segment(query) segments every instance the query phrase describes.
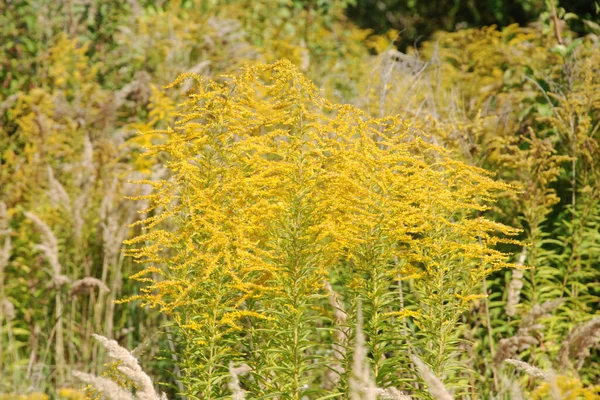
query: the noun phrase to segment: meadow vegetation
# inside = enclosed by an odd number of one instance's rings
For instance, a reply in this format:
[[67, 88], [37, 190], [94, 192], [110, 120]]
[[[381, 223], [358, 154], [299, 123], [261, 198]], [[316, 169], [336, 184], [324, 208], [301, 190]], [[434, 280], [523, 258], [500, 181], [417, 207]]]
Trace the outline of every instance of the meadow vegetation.
[[73, 1], [13, 0], [0, 5], [0, 399], [321, 399], [600, 399], [600, 27], [597, 16], [578, 16], [549, 1], [539, 4], [540, 16], [528, 25], [487, 26], [437, 32], [417, 46], [401, 44], [403, 33], [393, 30], [380, 34], [359, 27], [344, 14], [352, 2], [205, 0], [142, 1], [90, 0]]

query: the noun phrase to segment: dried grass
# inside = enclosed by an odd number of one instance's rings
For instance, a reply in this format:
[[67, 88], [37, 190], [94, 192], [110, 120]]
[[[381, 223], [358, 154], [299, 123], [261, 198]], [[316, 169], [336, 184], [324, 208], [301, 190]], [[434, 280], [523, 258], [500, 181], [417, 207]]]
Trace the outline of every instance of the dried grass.
[[97, 288], [101, 293], [105, 293], [110, 292], [110, 289], [100, 280], [96, 278], [92, 277], [86, 277], [76, 281], [72, 284], [70, 292], [70, 297], [78, 294], [90, 292], [92, 288]]
[[250, 371], [250, 367], [246, 364], [243, 364], [238, 367], [233, 367], [233, 363], [230, 363], [229, 370], [231, 378], [228, 384], [228, 388], [231, 390], [232, 396], [232, 400], [245, 400], [245, 391], [241, 388], [239, 380], [239, 376], [247, 373]]
[[377, 389], [377, 395], [378, 395], [380, 399], [395, 400], [411, 400], [411, 397], [394, 388], [388, 388], [386, 389]]
[[[507, 315], [511, 317], [515, 315], [517, 310], [517, 306], [520, 300], [520, 293], [523, 286], [523, 270], [518, 268], [512, 270], [512, 278], [509, 286], [508, 293], [507, 303], [505, 309]], [[526, 258], [527, 252], [527, 248], [524, 246], [521, 253], [517, 264], [519, 267], [523, 267]]]
[[448, 391], [442, 382], [424, 362], [416, 356], [413, 355], [411, 358], [413, 362], [416, 366], [419, 371], [421, 376], [427, 385], [429, 393], [436, 400], [453, 400], [453, 397]]
[[7, 322], [10, 322], [16, 318], [16, 313], [15, 308], [12, 302], [7, 299], [9, 298], [3, 298], [0, 305], [0, 310], [1, 312], [0, 316], [4, 318]]
[[512, 400], [524, 400], [522, 391], [517, 380], [509, 380], [507, 377], [503, 376], [501, 381], [503, 387], [498, 397], [501, 398], [507, 398], [502, 396], [502, 394], [505, 393], [509, 396], [508, 398]]
[[566, 299], [560, 298], [554, 300], [548, 301], [540, 305], [536, 304], [532, 308], [522, 319], [516, 334], [509, 338], [504, 338], [499, 341], [496, 354], [494, 358], [494, 363], [499, 366], [504, 360], [513, 358], [526, 349], [539, 343], [538, 339], [533, 335], [544, 327], [538, 322], [540, 318], [547, 316], [555, 309], [563, 303]]
[[5, 203], [0, 201], [0, 235], [7, 235], [7, 237], [10, 233], [9, 224], [8, 212], [7, 207]]
[[77, 169], [76, 178], [76, 184], [82, 189], [72, 204], [72, 216], [74, 231], [74, 236], [78, 239], [82, 237], [82, 233], [85, 222], [83, 215], [86, 207], [88, 205], [90, 193], [95, 181], [94, 150], [89, 136], [86, 135], [84, 139], [84, 149], [82, 158], [79, 164], [80, 168]]
[[94, 334], [93, 336], [107, 351], [109, 357], [115, 360], [121, 361], [121, 364], [116, 368], [131, 380], [137, 386], [136, 398], [140, 400], [159, 400], [166, 397], [163, 395], [162, 397], [157, 394], [154, 388], [153, 383], [149, 376], [142, 370], [137, 359], [127, 350], [119, 345], [115, 340], [108, 339], [100, 335]]
[[94, 339], [98, 341], [104, 348], [107, 352], [109, 357], [114, 360], [120, 362], [116, 368], [128, 378], [136, 387], [136, 391], [135, 396], [126, 391], [110, 380], [79, 372], [73, 374], [81, 380], [90, 384], [103, 393], [107, 397], [112, 400], [130, 399], [143, 400], [167, 400], [166, 394], [159, 395], [155, 390], [151, 378], [142, 370], [137, 359], [127, 350], [119, 345], [115, 340], [111, 340], [98, 334], [93, 334]]
[[72, 206], [70, 197], [67, 192], [65, 188], [55, 177], [54, 172], [51, 166], [48, 166], [47, 171], [48, 173], [49, 185], [47, 193], [50, 199], [53, 206], [57, 208], [61, 207], [68, 211], [69, 213], [72, 212]]
[[533, 378], [537, 378], [546, 380], [548, 378], [548, 374], [542, 370], [523, 361], [514, 359], [506, 359], [505, 362], [514, 366], [518, 369], [526, 373]]
[[24, 212], [24, 214], [37, 228], [41, 234], [42, 243], [34, 246], [35, 248], [42, 251], [53, 269], [54, 276], [56, 277], [60, 276], [62, 267], [59, 261], [59, 257], [58, 240], [48, 225], [41, 220], [38, 216], [31, 212]]
[[562, 345], [559, 353], [559, 357], [561, 368], [566, 368], [571, 364], [571, 360], [575, 361], [573, 366], [577, 371], [581, 368], [586, 358], [590, 356], [590, 349], [596, 346], [600, 343], [600, 317], [595, 317], [589, 321], [575, 327], [569, 334], [566, 340]]
[[73, 371], [73, 376], [82, 381], [90, 385], [93, 385], [96, 390], [101, 393], [107, 398], [113, 400], [134, 400], [133, 395], [117, 384], [109, 379], [95, 376], [93, 375], [77, 371]]
[[334, 322], [336, 330], [332, 347], [334, 360], [330, 368], [325, 371], [325, 381], [323, 385], [325, 389], [331, 389], [338, 385], [341, 376], [345, 371], [341, 363], [345, 356], [348, 336], [347, 319], [348, 317], [339, 294], [334, 291], [330, 283], [327, 280], [324, 285], [328, 295], [328, 300], [330, 305], [334, 311]]
[[9, 226], [9, 220], [8, 215], [7, 208], [4, 202], [0, 202], [0, 236], [5, 236], [3, 245], [0, 249], [0, 299], [4, 302], [4, 271], [8, 265], [12, 249], [12, 245]]
[[377, 387], [371, 374], [370, 364], [367, 355], [367, 351], [364, 334], [362, 328], [363, 319], [361, 309], [359, 305], [356, 332], [356, 340], [353, 360], [353, 364], [350, 381], [350, 398], [353, 400], [376, 400], [379, 389]]
[[[350, 399], [355, 400], [375, 400], [378, 398], [392, 400], [410, 400], [411, 398], [396, 388], [378, 388], [372, 375], [364, 333], [362, 329], [363, 318], [361, 309], [359, 305], [357, 321], [355, 345], [351, 375], [349, 383], [350, 385]], [[336, 296], [332, 296], [329, 301], [337, 300]], [[348, 315], [343, 313], [345, 317]]]

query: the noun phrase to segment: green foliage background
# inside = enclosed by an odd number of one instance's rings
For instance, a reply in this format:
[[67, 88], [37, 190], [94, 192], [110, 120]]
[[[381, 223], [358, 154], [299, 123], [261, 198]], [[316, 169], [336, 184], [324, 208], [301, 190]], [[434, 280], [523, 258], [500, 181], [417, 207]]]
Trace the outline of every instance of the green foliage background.
[[[490, 172], [496, 180], [513, 186], [498, 193], [496, 202], [474, 215], [521, 229], [516, 242], [491, 244], [524, 269], [499, 269], [468, 284], [467, 300], [445, 308], [436, 318], [451, 321], [451, 335], [434, 336], [416, 315], [435, 306], [425, 294], [430, 286], [411, 275], [399, 282], [389, 274], [392, 258], [361, 283], [347, 265], [339, 264], [331, 278], [332, 290], [341, 296], [347, 319], [343, 328], [323, 290], [306, 298], [306, 343], [333, 344], [336, 329], [348, 333], [346, 371], [352, 362], [358, 304], [363, 302], [367, 343], [377, 386], [394, 387], [424, 399], [429, 397], [408, 356], [415, 351], [460, 398], [513, 398], [515, 385], [529, 398], [551, 398], [552, 383], [528, 378], [503, 361], [516, 357], [544, 370], [557, 371], [556, 385], [563, 398], [599, 398], [600, 360], [596, 340], [582, 346], [580, 333], [597, 339], [600, 283], [600, 30], [596, 2], [489, 1], [419, 2], [380, 1], [204, 0], [159, 1], [73, 0], [9, 0], [0, 2], [0, 378], [0, 398], [23, 395], [77, 398], [80, 385], [70, 374], [74, 369], [99, 374], [106, 370], [104, 352], [90, 337], [97, 332], [136, 352], [148, 373], [173, 397], [180, 393], [198, 397], [203, 384], [188, 381], [200, 356], [182, 360], [191, 343], [175, 314], [116, 300], [143, 295], [146, 283], [129, 278], [145, 268], [123, 254], [123, 240], [142, 237], [143, 219], [157, 217], [167, 205], [148, 203], [149, 186], [130, 182], [168, 180], [173, 153], [145, 153], [148, 146], [165, 144], [164, 132], [181, 120], [191, 82], [164, 89], [182, 73], [197, 74], [222, 83], [225, 75], [239, 76], [242, 67], [286, 59], [315, 85], [325, 102], [353, 105], [369, 119], [397, 115], [422, 135], [427, 145], [443, 147], [451, 160]], [[312, 361], [300, 360], [304, 384], [323, 396], [322, 379]], [[258, 361], [268, 370], [277, 362], [279, 349], [288, 346], [283, 337], [266, 346]], [[283, 319], [261, 325], [260, 340], [290, 328]], [[426, 355], [431, 343], [448, 342], [447, 352], [436, 357]], [[330, 325], [318, 327], [319, 338], [310, 324], [316, 314]], [[379, 279], [387, 289], [379, 292], [369, 285]], [[150, 281], [161, 282], [161, 271], [150, 271]], [[415, 338], [395, 344], [399, 334]], [[342, 375], [341, 384], [348, 386], [351, 377]], [[247, 389], [259, 384], [242, 379]], [[358, 245], [356, 252], [374, 255]], [[224, 385], [214, 392], [228, 395]], [[454, 271], [468, 271], [467, 262]], [[176, 231], [177, 223], [163, 229]], [[286, 308], [275, 299], [273, 307]], [[153, 241], [138, 241], [141, 248]]]

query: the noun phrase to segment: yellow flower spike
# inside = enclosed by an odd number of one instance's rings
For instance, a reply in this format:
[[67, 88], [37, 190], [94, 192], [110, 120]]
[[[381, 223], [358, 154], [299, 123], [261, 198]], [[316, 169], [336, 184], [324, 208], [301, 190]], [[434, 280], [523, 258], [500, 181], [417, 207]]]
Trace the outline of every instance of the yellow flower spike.
[[396, 317], [400, 318], [413, 317], [417, 317], [421, 316], [421, 311], [419, 310], [415, 311], [404, 309], [400, 311], [398, 311], [385, 313], [384, 316], [389, 317]]
[[481, 294], [472, 294], [465, 296], [463, 296], [459, 294], [455, 294], [456, 297], [461, 300], [463, 305], [466, 305], [471, 302], [482, 298], [487, 298], [487, 295]]

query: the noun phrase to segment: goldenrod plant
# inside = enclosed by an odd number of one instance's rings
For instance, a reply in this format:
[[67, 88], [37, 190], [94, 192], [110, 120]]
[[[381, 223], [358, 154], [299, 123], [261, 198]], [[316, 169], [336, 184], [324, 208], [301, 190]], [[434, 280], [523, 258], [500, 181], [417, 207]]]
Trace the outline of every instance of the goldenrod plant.
[[[548, 1], [548, 13], [535, 25], [527, 27], [509, 26], [501, 30], [494, 27], [438, 34], [438, 39], [405, 54], [390, 49], [379, 56], [369, 86], [369, 95], [361, 101], [376, 115], [397, 112], [432, 134], [432, 140], [450, 149], [455, 156], [472, 165], [498, 172], [498, 177], [517, 186], [517, 193], [502, 198], [492, 213], [502, 221], [523, 228], [524, 248], [513, 248], [516, 263], [524, 268], [507, 273], [494, 274], [484, 284], [490, 297], [474, 303], [470, 332], [465, 332], [466, 337], [477, 338], [476, 347], [465, 346], [465, 350], [473, 353], [470, 361], [476, 375], [466, 374], [472, 387], [483, 381], [484, 387], [499, 391], [502, 375], [501, 367], [491, 361], [500, 354], [499, 341], [515, 335], [529, 313], [547, 302], [560, 302], [539, 331], [526, 352], [533, 364], [565, 370], [556, 363], [560, 344], [577, 323], [588, 321], [598, 310], [598, 290], [594, 280], [598, 270], [596, 257], [598, 241], [596, 222], [597, 194], [596, 164], [598, 140], [598, 107], [596, 102], [598, 69], [587, 64], [598, 57], [597, 29], [593, 28], [590, 35], [577, 38], [566, 24], [577, 18]], [[591, 361], [591, 369], [583, 368], [586, 375], [597, 366], [597, 361]], [[586, 382], [596, 382], [599, 375], [592, 373]], [[580, 21], [592, 27], [593, 23]]]
[[[600, 226], [599, 212], [600, 29], [592, 2], [577, 16], [570, 1], [522, 0], [538, 18], [520, 26], [504, 18], [499, 26], [456, 25], [410, 42], [416, 26], [397, 25], [415, 18], [434, 27], [424, 14], [399, 18], [388, 1], [372, 4], [397, 30], [355, 24], [362, 2], [307, 0], [77, 0], [0, 0], [0, 398], [79, 398], [102, 394], [82, 391], [73, 371], [112, 380], [131, 397], [139, 394], [92, 333], [132, 350], [157, 392], [172, 398], [440, 398], [466, 399], [595, 398], [600, 383], [598, 341]], [[456, 20], [465, 10], [451, 14], [437, 0], [425, 6]], [[470, 10], [486, 10], [476, 1], [454, 3]], [[535, 367], [547, 378], [533, 377], [517, 369]]]
[[[451, 160], [445, 150], [429, 143], [425, 135], [396, 117], [373, 119], [354, 107], [334, 105], [321, 97], [315, 87], [289, 61], [245, 67], [240, 75], [224, 76], [220, 82], [189, 74], [181, 76], [172, 87], [192, 78], [196, 83], [179, 107], [176, 124], [161, 132], [165, 139], [148, 149], [150, 154], [165, 153], [170, 177], [160, 181], [139, 181], [153, 187], [153, 193], [142, 198], [149, 201], [152, 216], [140, 222], [146, 232], [127, 243], [144, 245], [128, 252], [147, 266], [136, 278], [151, 284], [133, 297], [170, 315], [178, 326], [183, 347], [180, 354], [189, 395], [207, 398], [224, 395], [229, 362], [247, 363], [252, 379], [247, 382], [256, 394], [299, 397], [318, 394], [331, 350], [331, 310], [327, 311], [325, 281], [329, 281], [346, 301], [347, 310], [354, 310], [357, 301], [363, 301], [366, 333], [377, 386], [396, 386], [415, 377], [407, 366], [409, 351], [416, 351], [439, 374], [451, 378], [456, 365], [451, 359], [459, 338], [459, 316], [479, 294], [478, 285], [485, 276], [508, 265], [507, 256], [492, 247], [499, 242], [510, 242], [516, 230], [478, 216], [498, 194], [511, 188], [489, 178], [482, 170]], [[404, 306], [397, 295], [403, 282], [411, 286]]]

